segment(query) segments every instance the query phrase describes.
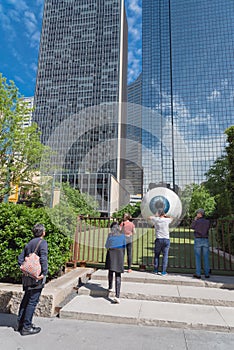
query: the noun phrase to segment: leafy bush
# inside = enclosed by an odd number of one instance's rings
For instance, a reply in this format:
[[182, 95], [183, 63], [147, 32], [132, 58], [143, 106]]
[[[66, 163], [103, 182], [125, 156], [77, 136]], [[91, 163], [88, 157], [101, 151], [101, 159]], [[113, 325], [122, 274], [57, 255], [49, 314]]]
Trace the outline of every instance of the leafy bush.
[[32, 227], [37, 223], [43, 223], [46, 228], [46, 236], [45, 238], [48, 243], [48, 257], [49, 271], [48, 275], [49, 279], [55, 277], [70, 257], [71, 238], [63, 233], [54, 225], [52, 223], [46, 211], [42, 208], [29, 208], [24, 205], [4, 204], [0, 204], [0, 254], [1, 258], [0, 265], [0, 281], [9, 281], [15, 283], [19, 283], [21, 280], [21, 273], [17, 261], [18, 256], [29, 240], [33, 238]]
[[79, 189], [72, 188], [69, 184], [65, 183], [62, 184], [62, 189], [66, 198], [60, 198], [60, 202], [63, 202], [64, 200], [65, 199], [65, 203], [69, 205], [77, 216], [81, 214], [84, 215], [88, 215], [94, 217], [98, 217], [101, 215], [98, 211], [98, 202], [93, 199], [92, 197], [85, 193], [80, 193]]
[[123, 221], [122, 220], [124, 213], [128, 213], [134, 218], [138, 217], [141, 213], [141, 211], [140, 207], [141, 203], [139, 202], [133, 205], [129, 204], [123, 208], [122, 208], [118, 211], [111, 216], [119, 221]]
[[228, 253], [234, 255], [234, 218], [232, 217], [226, 217], [221, 219], [217, 222], [219, 223], [217, 227], [217, 241], [221, 250], [223, 250]]

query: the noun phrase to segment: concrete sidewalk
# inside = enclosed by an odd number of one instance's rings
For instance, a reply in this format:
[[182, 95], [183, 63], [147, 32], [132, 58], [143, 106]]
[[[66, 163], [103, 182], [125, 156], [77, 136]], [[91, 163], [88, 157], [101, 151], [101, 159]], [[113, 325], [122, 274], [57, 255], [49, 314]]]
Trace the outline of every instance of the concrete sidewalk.
[[144, 272], [137, 272], [135, 271], [130, 274], [123, 274], [123, 280], [121, 290], [121, 303], [117, 305], [113, 303], [112, 294], [108, 294], [107, 287], [107, 271], [103, 270], [98, 270], [92, 276], [92, 280], [79, 289], [79, 295], [62, 308], [60, 312], [60, 317], [65, 318], [116, 323], [142, 325], [150, 325], [168, 327], [210, 330], [225, 332], [234, 332], [234, 290], [233, 277], [221, 276], [212, 276], [210, 280], [199, 280], [193, 279], [191, 275], [175, 275], [171, 274], [165, 277]]
[[41, 333], [31, 336], [23, 337], [13, 329], [16, 321], [16, 316], [11, 314], [0, 314], [0, 350], [48, 350], [52, 349], [61, 350], [101, 350], [146, 350], [153, 350], [157, 349], [168, 350], [233, 350], [234, 346], [234, 334], [230, 333], [210, 332], [202, 330], [176, 329], [170, 328], [150, 327], [152, 326], [145, 327], [133, 325], [104, 323], [92, 321], [68, 320], [67, 319], [34, 317], [33, 322], [42, 328]]

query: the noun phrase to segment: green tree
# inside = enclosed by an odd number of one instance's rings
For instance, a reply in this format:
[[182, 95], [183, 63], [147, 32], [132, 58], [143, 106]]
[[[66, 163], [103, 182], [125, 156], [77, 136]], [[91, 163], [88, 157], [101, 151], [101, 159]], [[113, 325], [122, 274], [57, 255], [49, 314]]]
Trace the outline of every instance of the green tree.
[[67, 183], [60, 184], [55, 184], [57, 188], [61, 188], [60, 199], [59, 203], [53, 208], [47, 208], [46, 210], [51, 219], [52, 223], [68, 236], [73, 237], [76, 229], [78, 216], [82, 215], [84, 216], [97, 217], [101, 216], [97, 209], [99, 204], [94, 199], [86, 194], [79, 193], [80, 191], [72, 187]]
[[214, 214], [214, 216], [218, 217], [222, 217], [231, 214], [230, 191], [228, 184], [228, 175], [229, 173], [227, 156], [223, 156], [218, 158], [210, 168], [205, 175], [207, 180], [204, 184], [205, 188], [209, 191], [211, 195], [215, 197], [216, 204], [216, 208]]
[[10, 184], [33, 183], [33, 178], [36, 173], [38, 164], [40, 164], [41, 155], [45, 148], [40, 141], [40, 134], [37, 129], [37, 125], [33, 122], [30, 126], [25, 126], [29, 120], [31, 111], [23, 100], [23, 99], [13, 81], [7, 82], [7, 79], [0, 74], [0, 199], [3, 199], [4, 195], [9, 194], [10, 190]]
[[64, 201], [65, 199], [73, 209], [77, 215], [87, 215], [95, 217], [99, 217], [101, 215], [98, 211], [98, 202], [92, 198], [92, 197], [85, 193], [81, 193], [78, 189], [72, 188], [69, 184], [65, 183], [63, 183], [62, 188], [65, 195]]
[[228, 165], [228, 169], [227, 184], [230, 195], [230, 199], [231, 213], [234, 214], [234, 126], [232, 126], [225, 130], [225, 134], [227, 135], [227, 140], [228, 144], [226, 148]]
[[193, 186], [190, 203], [189, 204], [188, 216], [192, 218], [195, 214], [197, 209], [202, 207], [205, 211], [207, 216], [211, 216], [213, 213], [215, 209], [215, 205], [216, 205], [214, 196], [211, 196], [208, 190], [202, 185], [194, 184]]

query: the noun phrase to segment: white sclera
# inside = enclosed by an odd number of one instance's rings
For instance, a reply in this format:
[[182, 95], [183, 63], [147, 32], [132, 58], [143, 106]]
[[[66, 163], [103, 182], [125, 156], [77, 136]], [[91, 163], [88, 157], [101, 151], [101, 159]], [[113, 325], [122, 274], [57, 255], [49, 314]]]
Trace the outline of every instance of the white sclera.
[[170, 189], [162, 187], [157, 187], [147, 192], [143, 198], [141, 204], [141, 214], [146, 221], [148, 217], [151, 216], [155, 215], [155, 211], [154, 213], [150, 208], [150, 204], [152, 200], [156, 197], [161, 197], [165, 198], [165, 200], [169, 202], [169, 208], [166, 214], [176, 219], [177, 220], [173, 220], [173, 222], [178, 222], [182, 214], [182, 204], [180, 199], [178, 195]]

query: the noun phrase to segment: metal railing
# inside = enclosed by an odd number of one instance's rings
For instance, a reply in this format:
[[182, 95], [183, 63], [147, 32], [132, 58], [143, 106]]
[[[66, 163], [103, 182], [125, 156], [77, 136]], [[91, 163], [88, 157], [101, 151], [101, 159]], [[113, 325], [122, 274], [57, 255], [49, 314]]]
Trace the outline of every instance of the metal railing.
[[[79, 217], [77, 224], [74, 240], [71, 250], [71, 260], [74, 265], [82, 263], [91, 264], [104, 264], [106, 255], [105, 243], [109, 230], [112, 219], [108, 218], [86, 218], [81, 221]], [[213, 271], [234, 271], [234, 220], [218, 220], [216, 221], [211, 221], [211, 227], [209, 232], [210, 252], [210, 266]], [[181, 271], [182, 270], [195, 270], [194, 243], [194, 237], [193, 230], [190, 229], [191, 221], [184, 221], [176, 228], [170, 231], [170, 236], [171, 243], [169, 254], [168, 269]], [[154, 250], [155, 232], [153, 227], [143, 219], [134, 219], [133, 221], [136, 227], [136, 233], [133, 239], [133, 245], [132, 258], [133, 266], [149, 269], [153, 267]]]

